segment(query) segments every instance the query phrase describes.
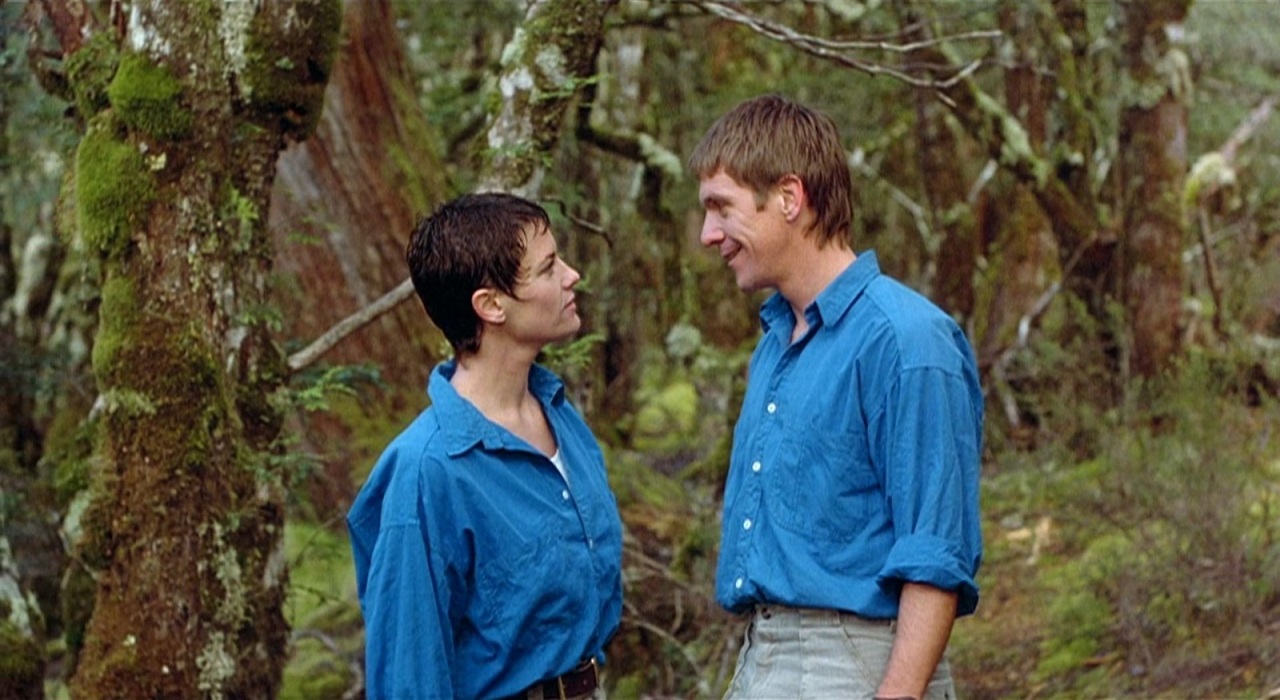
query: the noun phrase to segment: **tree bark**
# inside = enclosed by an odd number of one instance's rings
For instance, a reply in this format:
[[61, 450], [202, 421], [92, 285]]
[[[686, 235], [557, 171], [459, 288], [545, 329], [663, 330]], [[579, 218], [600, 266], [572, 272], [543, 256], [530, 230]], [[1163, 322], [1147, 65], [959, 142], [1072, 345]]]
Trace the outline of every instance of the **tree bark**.
[[265, 217], [278, 153], [289, 140], [303, 139], [315, 128], [340, 28], [341, 8], [337, 0], [205, 3], [139, 0], [100, 31], [62, 24], [82, 3], [45, 1], [62, 43], [69, 85], [86, 129], [75, 159], [75, 211], [79, 232], [103, 261], [102, 299], [92, 361], [101, 394], [101, 427], [80, 558], [97, 572], [95, 605], [71, 687], [74, 696], [96, 698], [191, 698], [274, 697], [286, 654], [287, 630], [282, 608], [287, 579], [282, 550], [284, 492], [274, 456], [282, 418], [270, 399], [284, 378], [283, 357], [272, 340], [267, 306], [272, 250]]
[[1166, 368], [1181, 346], [1180, 320], [1185, 277], [1182, 253], [1184, 234], [1181, 197], [1187, 168], [1187, 120], [1192, 78], [1189, 60], [1176, 41], [1191, 4], [1190, 0], [1144, 0], [1123, 5], [1125, 28], [1124, 59], [1131, 96], [1121, 115], [1120, 140], [1122, 183], [1126, 204], [1123, 242], [1123, 288], [1121, 294], [1128, 317], [1132, 370], [1142, 376], [1152, 376]]
[[[990, 366], [996, 356], [1015, 342], [1018, 324], [1048, 285], [1054, 265], [1052, 225], [1027, 183], [999, 176], [982, 204], [985, 248], [989, 264], [983, 286], [990, 290], [984, 312], [983, 333], [974, 341], [981, 366]], [[1026, 129], [1029, 147], [1036, 153], [1043, 153], [1047, 134], [1049, 86], [1045, 85], [1039, 66], [1037, 31], [1041, 5], [1007, 0], [1000, 4], [998, 13], [1001, 30], [1012, 39], [1011, 64], [1005, 70], [1005, 103]]]
[[597, 55], [603, 41], [605, 12], [616, 0], [537, 0], [530, 4], [525, 19], [506, 49], [499, 84], [501, 105], [486, 136], [490, 156], [478, 189], [508, 191], [528, 197], [537, 197], [546, 169], [544, 163], [559, 139], [566, 112], [575, 93], [595, 72]]
[[[268, 220], [277, 254], [275, 296], [283, 317], [282, 339], [310, 340], [389, 291], [407, 277], [404, 249], [417, 215], [425, 214], [446, 196], [444, 165], [432, 146], [431, 130], [415, 100], [416, 91], [389, 0], [345, 0], [343, 42], [337, 57], [318, 128], [312, 137], [287, 149], [279, 158]], [[416, 303], [400, 305], [336, 345], [322, 359], [335, 364], [374, 364], [389, 385], [420, 390], [443, 342]]]

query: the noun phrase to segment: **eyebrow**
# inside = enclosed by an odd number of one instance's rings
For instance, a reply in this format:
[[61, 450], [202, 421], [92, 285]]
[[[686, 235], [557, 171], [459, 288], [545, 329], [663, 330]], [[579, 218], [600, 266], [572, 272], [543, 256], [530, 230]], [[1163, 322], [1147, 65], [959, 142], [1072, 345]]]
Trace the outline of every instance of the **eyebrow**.
[[722, 206], [728, 203], [728, 199], [724, 196], [716, 193], [711, 193], [702, 198], [702, 204], [704, 208], [709, 208], [713, 206]]

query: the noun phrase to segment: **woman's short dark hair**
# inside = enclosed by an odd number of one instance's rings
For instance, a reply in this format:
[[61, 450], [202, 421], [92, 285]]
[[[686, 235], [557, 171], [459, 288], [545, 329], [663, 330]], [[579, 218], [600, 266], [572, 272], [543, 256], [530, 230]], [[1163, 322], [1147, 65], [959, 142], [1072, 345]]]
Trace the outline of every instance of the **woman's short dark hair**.
[[495, 288], [513, 297], [525, 251], [526, 233], [550, 227], [549, 217], [542, 207], [528, 200], [507, 193], [489, 192], [464, 195], [445, 203], [419, 222], [412, 232], [406, 251], [406, 258], [415, 289], [429, 317], [440, 329], [457, 353], [473, 353], [480, 348], [482, 325], [472, 306], [472, 293], [483, 288]]

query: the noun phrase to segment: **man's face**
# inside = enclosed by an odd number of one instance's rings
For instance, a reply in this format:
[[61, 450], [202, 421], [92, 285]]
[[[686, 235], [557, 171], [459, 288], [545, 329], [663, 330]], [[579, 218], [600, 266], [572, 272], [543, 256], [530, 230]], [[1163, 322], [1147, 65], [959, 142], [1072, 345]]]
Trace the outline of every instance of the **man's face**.
[[763, 204], [759, 203], [753, 190], [739, 183], [721, 169], [700, 182], [699, 197], [705, 211], [700, 240], [704, 246], [716, 248], [723, 259], [734, 272], [739, 288], [748, 292], [777, 286], [787, 239], [784, 221], [780, 216], [777, 191], [766, 192]]

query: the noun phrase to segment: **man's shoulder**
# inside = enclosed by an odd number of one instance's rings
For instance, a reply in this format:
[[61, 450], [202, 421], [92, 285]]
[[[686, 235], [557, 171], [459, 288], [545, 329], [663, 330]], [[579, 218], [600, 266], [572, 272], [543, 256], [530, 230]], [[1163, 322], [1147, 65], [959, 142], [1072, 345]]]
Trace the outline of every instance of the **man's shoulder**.
[[898, 280], [882, 275], [867, 288], [868, 299], [872, 302], [866, 310], [862, 326], [868, 330], [878, 330], [881, 340], [894, 344], [906, 365], [931, 364], [939, 360], [937, 353], [942, 350], [948, 366], [954, 362], [954, 350], [967, 341], [957, 322], [941, 308], [926, 296]]

